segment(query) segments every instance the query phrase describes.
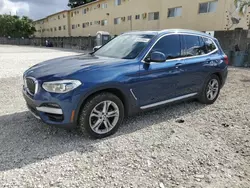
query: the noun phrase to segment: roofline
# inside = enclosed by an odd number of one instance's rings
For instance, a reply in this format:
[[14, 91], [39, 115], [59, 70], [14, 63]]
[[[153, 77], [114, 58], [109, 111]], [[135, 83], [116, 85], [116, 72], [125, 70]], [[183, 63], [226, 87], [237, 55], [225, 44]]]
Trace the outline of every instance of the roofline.
[[87, 3], [77, 7], [70, 9], [69, 11], [78, 9], [89, 5], [94, 4], [98, 2], [102, 1], [104, 0], [95, 0], [95, 1]]
[[55, 15], [65, 12], [70, 12], [70, 11], [78, 9], [89, 5], [94, 4], [98, 2], [102, 1], [104, 0], [95, 0], [95, 1], [88, 3], [85, 4], [68, 10], [65, 10], [58, 12], [55, 13], [47, 16], [47, 17], [42, 18], [38, 20], [34, 20], [34, 22], [42, 21], [43, 20]]
[[46, 17], [36, 20], [32, 21], [35, 22], [41, 21], [55, 15], [60, 14], [65, 12], [69, 12], [69, 10], [62, 10], [64, 11], [57, 12], [53, 14], [49, 15]]

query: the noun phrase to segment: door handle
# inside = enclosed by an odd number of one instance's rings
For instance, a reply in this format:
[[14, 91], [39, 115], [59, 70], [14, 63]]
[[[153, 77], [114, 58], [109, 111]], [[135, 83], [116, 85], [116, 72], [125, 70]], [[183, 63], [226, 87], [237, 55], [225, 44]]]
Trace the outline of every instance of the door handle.
[[183, 63], [179, 63], [175, 64], [175, 67], [178, 68], [184, 65]]

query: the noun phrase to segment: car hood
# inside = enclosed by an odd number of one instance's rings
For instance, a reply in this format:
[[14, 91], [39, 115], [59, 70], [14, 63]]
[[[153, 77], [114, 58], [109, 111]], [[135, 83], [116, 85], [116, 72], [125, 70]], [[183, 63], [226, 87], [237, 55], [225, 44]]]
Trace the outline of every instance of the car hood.
[[125, 61], [122, 59], [109, 58], [105, 57], [100, 57], [89, 55], [78, 55], [76, 56], [71, 56], [54, 59], [43, 62], [36, 65], [27, 70], [24, 74], [24, 76], [29, 77], [33, 77], [38, 79], [42, 79], [44, 78], [48, 79], [57, 77], [60, 78], [66, 77], [80, 71], [85, 71], [90, 70], [97, 69], [104, 66], [114, 66], [123, 62]]

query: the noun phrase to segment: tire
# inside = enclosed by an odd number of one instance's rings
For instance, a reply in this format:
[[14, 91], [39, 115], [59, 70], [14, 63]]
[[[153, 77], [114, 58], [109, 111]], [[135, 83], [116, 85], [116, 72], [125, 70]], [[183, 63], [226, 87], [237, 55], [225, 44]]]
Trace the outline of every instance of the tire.
[[[217, 99], [220, 93], [221, 86], [221, 82], [218, 76], [214, 74], [210, 76], [209, 77], [206, 81], [204, 85], [202, 90], [198, 99], [201, 103], [206, 104], [213, 104]], [[216, 86], [217, 84], [217, 92], [215, 92], [215, 88], [211, 87], [211, 83], [215, 83]], [[211, 95], [211, 89], [209, 88], [213, 88], [212, 93]], [[210, 94], [207, 93], [210, 91]]]
[[[119, 127], [122, 123], [124, 118], [124, 106], [121, 100], [115, 95], [111, 93], [105, 92], [104, 92], [96, 95], [95, 95], [88, 100], [82, 109], [80, 114], [79, 116], [78, 127], [82, 133], [88, 132], [89, 133], [91, 137], [101, 139], [99, 138], [104, 138], [109, 136], [113, 134], [117, 131]], [[106, 108], [104, 108], [104, 105], [106, 105]]]

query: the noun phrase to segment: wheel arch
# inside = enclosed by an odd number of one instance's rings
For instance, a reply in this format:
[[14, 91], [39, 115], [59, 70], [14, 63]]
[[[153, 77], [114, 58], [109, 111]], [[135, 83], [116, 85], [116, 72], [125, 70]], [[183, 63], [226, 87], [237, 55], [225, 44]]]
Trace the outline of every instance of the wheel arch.
[[110, 86], [104, 86], [96, 88], [88, 92], [83, 96], [81, 98], [80, 102], [77, 107], [75, 114], [75, 116], [74, 120], [76, 124], [78, 121], [79, 114], [86, 103], [87, 101], [88, 100], [94, 96], [99, 94], [100, 93], [104, 92], [108, 92], [113, 94], [119, 98], [122, 102], [124, 106], [125, 115], [126, 117], [129, 113], [129, 106], [130, 102], [129, 101], [129, 97], [127, 96], [130, 96], [129, 92], [117, 85], [114, 85]]

